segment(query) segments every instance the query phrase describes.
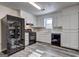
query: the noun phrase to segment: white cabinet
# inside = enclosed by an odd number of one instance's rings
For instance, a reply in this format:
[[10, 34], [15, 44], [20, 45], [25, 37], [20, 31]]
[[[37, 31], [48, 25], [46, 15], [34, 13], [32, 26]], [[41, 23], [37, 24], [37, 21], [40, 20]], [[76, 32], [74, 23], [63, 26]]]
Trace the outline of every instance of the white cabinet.
[[37, 32], [37, 41], [46, 42], [47, 43], [51, 43], [51, 33], [39, 32]]
[[[70, 8], [68, 8], [62, 11], [62, 21], [61, 22], [63, 23], [62, 25], [63, 25], [63, 29], [78, 29], [78, 8], [76, 6], [75, 7], [70, 7]], [[63, 22], [62, 21], [63, 21]]]
[[53, 17], [53, 26], [56, 27], [57, 25], [57, 16], [55, 14]]
[[62, 23], [63, 29], [78, 29], [78, 15], [66, 15], [68, 16], [63, 16], [63, 25]]
[[79, 41], [78, 36], [78, 16], [79, 18], [78, 13], [78, 9], [76, 6], [72, 7], [66, 9], [62, 11], [62, 19], [61, 23], [62, 21], [63, 31], [61, 35], [61, 46], [62, 46], [75, 49], [79, 49], [78, 46], [79, 48], [78, 41]]
[[60, 13], [58, 13], [57, 16], [57, 26], [62, 26], [62, 12]]
[[65, 47], [76, 49], [78, 49], [78, 12], [77, 14], [74, 10], [73, 13], [71, 9], [71, 11], [69, 10], [65, 10], [63, 13], [62, 22], [63, 20], [62, 26], [63, 24], [63, 32], [61, 36], [61, 45]]
[[29, 33], [25, 33], [25, 45], [26, 47], [29, 43]]
[[53, 20], [54, 26], [55, 27], [62, 26], [62, 13], [61, 12], [59, 13], [54, 14], [53, 18], [54, 22]]
[[69, 48], [78, 49], [78, 30], [63, 30], [63, 32], [61, 38], [61, 46], [68, 47]]

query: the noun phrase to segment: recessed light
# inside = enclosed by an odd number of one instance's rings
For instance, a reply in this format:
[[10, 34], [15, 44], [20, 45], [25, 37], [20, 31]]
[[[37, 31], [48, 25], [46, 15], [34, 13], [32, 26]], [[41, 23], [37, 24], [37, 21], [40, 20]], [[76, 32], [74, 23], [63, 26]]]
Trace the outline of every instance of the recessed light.
[[45, 11], [45, 9], [41, 9], [41, 11]]

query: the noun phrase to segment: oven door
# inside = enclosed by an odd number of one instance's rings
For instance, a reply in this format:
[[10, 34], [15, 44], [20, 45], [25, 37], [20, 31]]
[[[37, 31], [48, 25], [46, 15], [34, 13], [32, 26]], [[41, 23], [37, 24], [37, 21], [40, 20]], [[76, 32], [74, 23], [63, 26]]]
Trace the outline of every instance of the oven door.
[[29, 44], [33, 44], [36, 43], [36, 32], [30, 32], [29, 35]]

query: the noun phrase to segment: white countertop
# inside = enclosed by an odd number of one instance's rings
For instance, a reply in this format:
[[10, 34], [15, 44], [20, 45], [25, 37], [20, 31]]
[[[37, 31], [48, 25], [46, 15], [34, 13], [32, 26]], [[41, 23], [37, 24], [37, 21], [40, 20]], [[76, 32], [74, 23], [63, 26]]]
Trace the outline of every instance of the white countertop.
[[36, 33], [56, 33], [61, 34], [63, 32], [59, 31], [39, 31]]

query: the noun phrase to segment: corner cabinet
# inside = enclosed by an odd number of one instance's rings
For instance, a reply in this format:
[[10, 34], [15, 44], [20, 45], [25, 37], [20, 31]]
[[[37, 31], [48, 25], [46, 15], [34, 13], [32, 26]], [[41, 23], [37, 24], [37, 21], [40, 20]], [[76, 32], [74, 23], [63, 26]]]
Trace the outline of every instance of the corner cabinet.
[[25, 48], [25, 39], [24, 35], [25, 37], [24, 30], [24, 26], [25, 28], [24, 23], [24, 19], [17, 17], [9, 15], [5, 16], [1, 21], [1, 33], [2, 31], [1, 36], [2, 34], [1, 38], [2, 36], [1, 40], [2, 38], [1, 43], [1, 49], [2, 51], [7, 53], [8, 56], [23, 49]]

